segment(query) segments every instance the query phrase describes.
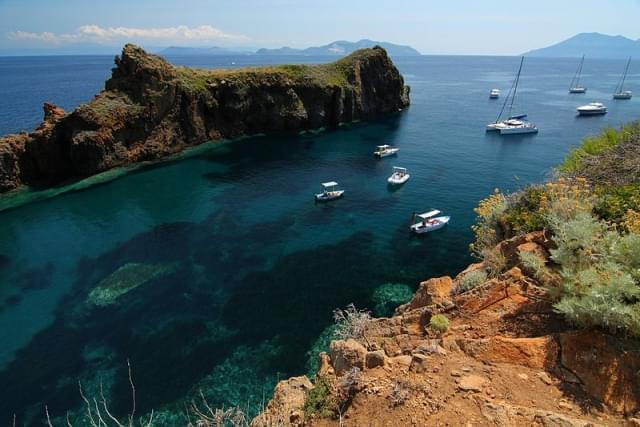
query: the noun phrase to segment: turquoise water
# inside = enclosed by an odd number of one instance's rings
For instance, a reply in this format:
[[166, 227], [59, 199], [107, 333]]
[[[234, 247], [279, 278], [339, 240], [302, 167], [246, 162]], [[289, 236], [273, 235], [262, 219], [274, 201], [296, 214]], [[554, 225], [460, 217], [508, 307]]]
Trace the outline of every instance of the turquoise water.
[[[138, 414], [154, 408], [168, 413], [182, 411], [182, 402], [202, 391], [213, 405], [241, 405], [255, 411], [278, 379], [307, 372], [313, 367], [314, 353], [331, 321], [332, 309], [352, 303], [387, 315], [391, 305], [384, 303], [431, 275], [454, 274], [471, 261], [467, 251], [476, 202], [498, 187], [511, 190], [542, 179], [582, 137], [639, 117], [639, 99], [616, 103], [609, 99], [623, 64], [616, 61], [585, 61], [585, 84], [590, 88], [586, 97], [566, 94], [577, 61], [533, 59], [526, 60], [519, 104], [541, 128], [537, 136], [503, 138], [484, 132], [484, 125], [495, 118], [501, 103], [487, 99], [491, 87], [507, 90], [519, 58], [500, 57], [421, 57], [396, 60], [412, 89], [412, 107], [373, 123], [358, 123], [323, 132], [259, 136], [222, 144], [209, 144], [171, 161], [120, 171], [43, 192], [24, 192], [0, 198], [0, 391], [0, 420], [8, 420], [16, 412], [20, 422], [38, 424], [45, 403], [54, 417], [79, 406], [78, 379], [94, 395], [101, 381], [118, 414], [126, 414], [130, 405], [125, 361], [131, 361], [138, 394]], [[39, 120], [41, 102], [49, 99], [68, 108], [91, 97], [109, 71], [111, 57], [66, 58], [0, 58], [0, 89], [20, 97], [0, 96], [0, 127], [3, 133], [31, 127]], [[406, 231], [412, 211], [440, 208], [453, 219], [445, 229], [416, 238]], [[312, 196], [322, 181], [336, 179], [347, 190], [344, 199], [328, 204], [314, 204]], [[130, 290], [108, 305], [95, 305], [91, 290], [118, 281]], [[575, 118], [575, 105], [605, 99], [611, 113], [603, 117]], [[408, 167], [413, 178], [396, 192], [385, 184], [393, 165]], [[375, 146], [385, 142], [400, 147], [399, 157], [376, 161], [371, 154]], [[181, 58], [179, 62], [194, 65], [229, 66], [231, 58]], [[640, 74], [628, 78], [631, 90], [640, 83]], [[259, 58], [233, 58], [237, 65]]]

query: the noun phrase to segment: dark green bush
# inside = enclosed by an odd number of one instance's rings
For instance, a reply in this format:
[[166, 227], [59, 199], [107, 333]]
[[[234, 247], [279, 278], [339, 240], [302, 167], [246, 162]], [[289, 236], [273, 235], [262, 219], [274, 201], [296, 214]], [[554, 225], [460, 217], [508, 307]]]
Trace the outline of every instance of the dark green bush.
[[337, 409], [337, 403], [331, 392], [331, 386], [329, 380], [323, 376], [317, 377], [317, 379], [313, 388], [308, 391], [305, 398], [304, 407], [304, 412], [306, 417], [318, 416], [322, 418], [333, 417]]

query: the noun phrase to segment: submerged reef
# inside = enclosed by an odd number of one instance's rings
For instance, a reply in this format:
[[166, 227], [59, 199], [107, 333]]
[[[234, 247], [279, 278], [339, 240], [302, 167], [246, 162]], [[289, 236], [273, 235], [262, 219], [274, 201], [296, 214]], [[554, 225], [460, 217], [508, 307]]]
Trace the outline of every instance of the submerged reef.
[[119, 297], [148, 282], [171, 272], [175, 269], [173, 265], [153, 265], [134, 263], [127, 263], [102, 280], [88, 295], [87, 302], [97, 306], [105, 306], [114, 304]]
[[316, 65], [288, 65], [226, 70], [207, 70], [172, 66], [159, 56], [149, 54], [139, 47], [128, 44], [116, 59], [111, 78], [105, 82], [105, 89], [90, 101], [68, 114], [52, 104], [44, 104], [44, 122], [33, 131], [0, 137], [0, 192], [6, 192], [22, 185], [47, 186], [70, 179], [88, 176], [119, 166], [161, 158], [207, 141], [260, 133], [303, 130], [336, 126], [341, 123], [375, 118], [380, 115], [397, 111], [409, 105], [409, 90], [396, 67], [381, 47], [359, 50], [333, 63]]

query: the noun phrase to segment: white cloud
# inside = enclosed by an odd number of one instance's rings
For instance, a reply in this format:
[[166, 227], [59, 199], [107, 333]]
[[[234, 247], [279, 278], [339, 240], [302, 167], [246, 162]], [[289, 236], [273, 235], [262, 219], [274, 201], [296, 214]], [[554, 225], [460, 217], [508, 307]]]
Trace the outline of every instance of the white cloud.
[[15, 31], [9, 33], [9, 38], [13, 40], [38, 41], [49, 44], [61, 44], [81, 42], [91, 42], [132, 41], [136, 40], [166, 42], [170, 43], [189, 42], [242, 41], [249, 39], [245, 36], [227, 33], [209, 25], [190, 27], [182, 25], [173, 27], [147, 28], [117, 27], [110, 27], [104, 28], [97, 25], [83, 25], [72, 33], [66, 33], [58, 34], [50, 32], [35, 32]]

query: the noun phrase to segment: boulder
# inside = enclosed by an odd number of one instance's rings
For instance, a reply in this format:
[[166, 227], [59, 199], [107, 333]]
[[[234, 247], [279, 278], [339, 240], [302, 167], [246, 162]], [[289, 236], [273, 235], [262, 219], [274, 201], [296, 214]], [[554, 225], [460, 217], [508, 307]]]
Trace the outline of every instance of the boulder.
[[413, 298], [409, 304], [409, 310], [427, 306], [434, 304], [446, 304], [446, 301], [450, 301], [450, 297], [453, 286], [453, 280], [448, 276], [438, 278], [434, 278], [421, 283]]
[[417, 373], [421, 373], [426, 371], [429, 367], [429, 359], [426, 355], [419, 353], [415, 353], [412, 357], [410, 366], [410, 370]]
[[384, 366], [386, 357], [385, 352], [382, 350], [373, 351], [367, 352], [366, 357], [366, 368], [370, 369], [381, 366]]
[[262, 413], [252, 420], [251, 425], [253, 427], [290, 426], [299, 426], [304, 424], [304, 405], [306, 392], [314, 386], [305, 375], [300, 377], [292, 377], [287, 380], [281, 381], [276, 385], [273, 396]]
[[487, 382], [486, 378], [476, 375], [466, 375], [460, 377], [457, 383], [458, 388], [463, 391], [480, 392], [484, 386]]
[[604, 403], [612, 410], [626, 414], [635, 414], [640, 408], [640, 345], [636, 342], [627, 341], [595, 331], [584, 330], [560, 333], [561, 362], [564, 367], [573, 373], [579, 378], [587, 392]]
[[349, 339], [347, 340], [342, 340], [332, 341], [330, 345], [330, 359], [336, 374], [339, 376], [348, 371], [354, 367], [364, 370], [367, 351], [365, 347], [353, 339]]

